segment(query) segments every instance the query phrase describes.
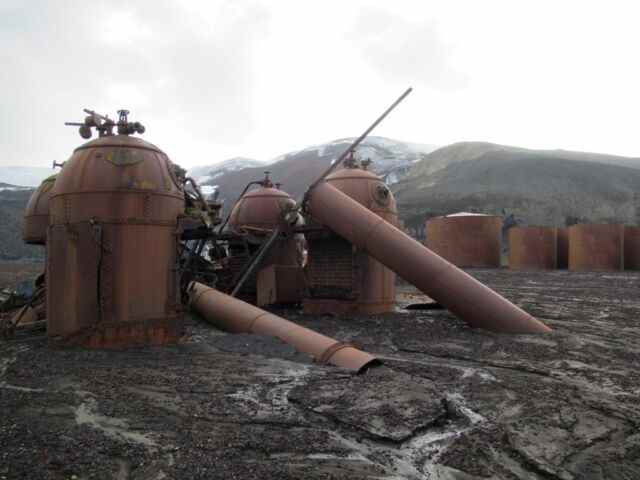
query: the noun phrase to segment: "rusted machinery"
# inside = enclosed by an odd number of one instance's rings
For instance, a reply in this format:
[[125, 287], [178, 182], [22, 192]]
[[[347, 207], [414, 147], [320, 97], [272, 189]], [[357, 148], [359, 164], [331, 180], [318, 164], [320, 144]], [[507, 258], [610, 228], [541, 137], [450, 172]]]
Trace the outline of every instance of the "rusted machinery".
[[625, 226], [624, 247], [624, 267], [628, 270], [640, 270], [640, 227], [636, 226]]
[[624, 226], [616, 224], [580, 224], [571, 226], [568, 230], [569, 242], [569, 271], [615, 271], [624, 269]]
[[48, 337], [95, 348], [174, 342], [182, 335], [182, 309], [188, 304], [215, 325], [233, 332], [251, 332], [278, 337], [318, 360], [358, 371], [372, 364], [375, 357], [275, 316], [234, 297], [241, 297], [259, 305], [299, 301], [304, 291], [311, 302], [319, 299], [316, 257], [323, 247], [311, 243], [308, 283], [301, 273], [309, 254], [305, 236], [321, 232], [343, 246], [352, 267], [357, 266], [349, 297], [344, 303], [366, 312], [387, 311], [395, 304], [395, 272], [446, 307], [470, 325], [505, 332], [528, 333], [548, 332], [549, 328], [399, 230], [394, 197], [381, 180], [356, 161], [353, 153], [360, 142], [411, 90], [406, 91], [308, 190], [301, 207], [267, 177], [250, 183], [223, 222], [221, 217], [222, 203], [203, 196], [196, 182], [155, 146], [131, 135], [145, 131], [139, 122], [129, 122], [126, 111], [120, 111], [117, 122], [87, 109], [88, 117], [79, 125], [82, 138], [89, 138], [94, 127], [100, 136], [78, 147], [62, 169], [51, 191], [47, 252], [47, 287]]
[[124, 346], [137, 343], [158, 344], [177, 341], [182, 333], [182, 317], [177, 267], [178, 218], [185, 210], [184, 186], [177, 176], [175, 166], [159, 148], [130, 134], [145, 131], [141, 124], [129, 122], [126, 110], [120, 110], [118, 123], [92, 112], [80, 129], [85, 139], [92, 126], [99, 131], [99, 137], [78, 147], [63, 165], [51, 193], [47, 262], [47, 308], [49, 336], [90, 346]]
[[501, 252], [501, 240], [502, 218], [497, 216], [463, 213], [428, 219], [426, 226], [426, 246], [435, 253], [456, 265], [462, 267], [497, 268], [500, 267]]
[[569, 264], [569, 228], [557, 228], [557, 269], [567, 269]]
[[555, 269], [557, 264], [557, 228], [527, 226], [529, 227], [514, 227], [508, 230], [509, 256], [509, 268], [515, 270], [548, 270]]
[[[309, 294], [303, 304], [305, 313], [334, 313], [353, 312], [370, 314], [394, 311], [396, 293], [395, 288], [396, 274], [363, 250], [353, 246], [349, 241], [337, 235], [327, 228], [319, 228], [306, 232], [309, 245], [309, 261], [306, 269]], [[396, 204], [392, 193], [377, 175], [367, 170], [368, 162], [357, 162], [353, 150], [344, 163], [345, 168], [336, 171], [325, 178], [327, 182], [368, 209], [394, 225], [398, 225]]]

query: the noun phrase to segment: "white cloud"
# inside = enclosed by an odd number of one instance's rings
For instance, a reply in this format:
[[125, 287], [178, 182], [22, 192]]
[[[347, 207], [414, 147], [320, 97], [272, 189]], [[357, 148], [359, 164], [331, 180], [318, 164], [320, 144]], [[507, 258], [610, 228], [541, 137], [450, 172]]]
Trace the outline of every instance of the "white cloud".
[[358, 1], [342, 2], [256, 1], [123, 2], [4, 2], [0, 6], [0, 54], [3, 101], [0, 107], [1, 165], [46, 165], [66, 158], [81, 141], [75, 130], [63, 126], [64, 120], [80, 120], [84, 106], [115, 115], [118, 108], [129, 108], [133, 118], [147, 125], [146, 138], [167, 151], [178, 163], [191, 166], [237, 156], [269, 159], [285, 151], [359, 133], [410, 84], [416, 91], [376, 130], [376, 134], [434, 144], [465, 140], [485, 140], [531, 147], [580, 149], [640, 156], [635, 115], [640, 106], [636, 92], [640, 74], [635, 55], [640, 33], [634, 25], [638, 9], [633, 2], [545, 1]]

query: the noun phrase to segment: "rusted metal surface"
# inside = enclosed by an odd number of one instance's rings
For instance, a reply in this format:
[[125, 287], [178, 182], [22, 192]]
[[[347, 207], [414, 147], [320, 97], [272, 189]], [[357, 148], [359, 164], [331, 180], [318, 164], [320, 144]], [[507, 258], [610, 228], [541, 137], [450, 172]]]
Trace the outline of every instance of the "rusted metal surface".
[[181, 334], [180, 302], [176, 263], [177, 219], [184, 211], [184, 195], [171, 163], [165, 154], [156, 147], [138, 138], [120, 135], [100, 137], [76, 149], [59, 174], [51, 194], [47, 270], [48, 335], [96, 347], [123, 346], [140, 343], [165, 343], [177, 340]]
[[448, 216], [429, 219], [426, 223], [426, 246], [435, 253], [459, 267], [500, 268], [501, 236], [502, 218], [496, 216], [470, 215], [468, 216]]
[[296, 206], [295, 201], [284, 191], [271, 187], [260, 187], [244, 194], [234, 207], [229, 220], [229, 224], [232, 229], [237, 232], [248, 231], [258, 233], [272, 230], [283, 222], [283, 214]]
[[199, 283], [193, 282], [190, 288], [190, 306], [206, 320], [221, 329], [233, 333], [253, 333], [261, 335], [276, 337], [300, 351], [311, 356], [318, 362], [331, 364], [359, 372], [377, 361], [374, 356], [343, 343], [298, 325], [268, 312]]
[[[341, 313], [348, 312], [374, 314], [393, 311], [395, 307], [395, 273], [364, 251], [353, 248], [342, 239], [334, 238], [314, 241], [310, 240], [310, 261], [307, 269], [312, 297], [304, 300], [304, 311], [311, 313]], [[372, 212], [394, 225], [398, 224], [396, 203], [393, 195], [389, 189], [377, 175], [364, 169], [355, 167], [353, 163], [348, 163], [346, 168], [338, 170], [327, 177], [325, 181]], [[346, 287], [348, 298], [330, 293]], [[345, 285], [344, 276], [350, 285]], [[327, 249], [327, 242], [332, 244]]]
[[365, 251], [436, 301], [444, 305], [453, 313], [470, 325], [500, 332], [521, 333], [542, 333], [551, 331], [548, 327], [470, 276], [408, 236], [393, 225], [384, 220], [326, 182], [320, 182], [310, 193], [307, 208], [312, 216]]
[[572, 226], [568, 228], [569, 244], [569, 271], [615, 271], [624, 269], [624, 226], [617, 224], [581, 224]]
[[46, 245], [46, 236], [49, 223], [49, 201], [53, 185], [54, 185], [56, 176], [54, 175], [43, 181], [30, 198], [25, 209], [24, 220], [22, 235], [24, 242], [29, 244]]
[[557, 228], [557, 269], [567, 269], [569, 260], [569, 243], [568, 228]]
[[270, 265], [260, 270], [257, 275], [257, 306], [264, 306], [278, 304], [286, 304], [297, 303], [301, 301], [305, 290], [305, 281], [303, 272], [301, 268], [296, 266], [274, 265]]
[[636, 226], [625, 226], [624, 247], [624, 267], [628, 270], [640, 270], [640, 227]]
[[527, 226], [529, 227], [514, 227], [508, 230], [509, 258], [509, 268], [516, 270], [540, 270], [555, 269], [557, 260], [557, 228]]

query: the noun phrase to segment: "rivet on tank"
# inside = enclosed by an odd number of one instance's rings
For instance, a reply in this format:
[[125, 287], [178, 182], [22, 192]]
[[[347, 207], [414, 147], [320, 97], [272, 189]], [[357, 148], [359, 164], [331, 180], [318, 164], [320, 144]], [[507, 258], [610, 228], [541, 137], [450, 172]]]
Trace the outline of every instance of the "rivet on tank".
[[82, 138], [90, 138], [94, 128], [100, 136], [78, 147], [64, 164], [51, 191], [47, 270], [48, 336], [53, 339], [95, 347], [123, 347], [135, 344], [161, 344], [177, 341], [182, 333], [182, 318], [176, 260], [177, 228], [178, 216], [184, 213], [184, 187], [177, 178], [175, 167], [164, 152], [154, 145], [131, 135], [144, 132], [145, 128], [138, 122], [129, 122], [127, 110], [120, 110], [118, 121], [85, 109], [89, 115], [83, 123], [70, 123], [79, 127]]

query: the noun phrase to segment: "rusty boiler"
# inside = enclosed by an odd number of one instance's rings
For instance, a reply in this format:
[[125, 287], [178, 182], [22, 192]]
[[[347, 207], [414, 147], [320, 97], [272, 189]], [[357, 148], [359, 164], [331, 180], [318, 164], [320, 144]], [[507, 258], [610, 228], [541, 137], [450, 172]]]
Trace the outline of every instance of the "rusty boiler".
[[[356, 247], [349, 241], [337, 235], [325, 231], [309, 240], [309, 260], [306, 271], [309, 283], [310, 297], [304, 300], [304, 309], [306, 313], [351, 312], [374, 314], [394, 311], [396, 292], [395, 286], [396, 274], [361, 248]], [[392, 193], [380, 177], [366, 169], [368, 162], [359, 163], [352, 156], [344, 162], [345, 167], [334, 172], [326, 177], [326, 182], [379, 217], [394, 225], [398, 225], [396, 202]]]
[[557, 228], [557, 269], [568, 269], [569, 259], [569, 228]]
[[[258, 187], [245, 193], [234, 206], [230, 215], [229, 224], [231, 231], [247, 240], [249, 247], [249, 254], [254, 254], [269, 238], [277, 229], [279, 233], [275, 242], [258, 266], [257, 273], [247, 281], [239, 293], [247, 300], [260, 306], [275, 304], [295, 303], [301, 300], [304, 290], [304, 279], [302, 269], [304, 247], [304, 235], [291, 233], [291, 229], [299, 220], [296, 203], [278, 184], [274, 185], [269, 178], [269, 172], [265, 172], [265, 179], [257, 183]], [[248, 257], [235, 248], [231, 257], [233, 269], [237, 271], [248, 261]]]
[[571, 226], [568, 230], [569, 244], [569, 271], [615, 271], [624, 269], [624, 226], [617, 224], [580, 224]]
[[[161, 149], [129, 133], [145, 131], [141, 124], [127, 122], [127, 111], [119, 111], [120, 118], [117, 124], [106, 117], [89, 117], [79, 129], [84, 139], [91, 135], [89, 127], [97, 127], [101, 136], [78, 147], [64, 164], [51, 192], [47, 271], [48, 334], [50, 338], [92, 347], [120, 347], [135, 344], [161, 344], [175, 341], [182, 335], [182, 319], [176, 261], [178, 216], [184, 213], [184, 198], [183, 187], [176, 177], [173, 164]], [[118, 135], [110, 133], [116, 125], [118, 129]]]
[[546, 227], [526, 226], [528, 227], [514, 227], [508, 230], [509, 258], [509, 268], [515, 270], [550, 270], [556, 268], [557, 256], [557, 229]]
[[625, 226], [624, 247], [624, 267], [628, 270], [640, 270], [640, 227], [636, 226]]
[[28, 244], [39, 245], [46, 245], [47, 230], [49, 226], [49, 203], [52, 187], [54, 186], [56, 175], [52, 175], [43, 181], [30, 197], [25, 210], [22, 237], [24, 242]]
[[502, 218], [497, 216], [461, 213], [429, 219], [426, 223], [426, 246], [435, 253], [459, 267], [474, 268], [500, 268], [501, 252], [501, 240]]

